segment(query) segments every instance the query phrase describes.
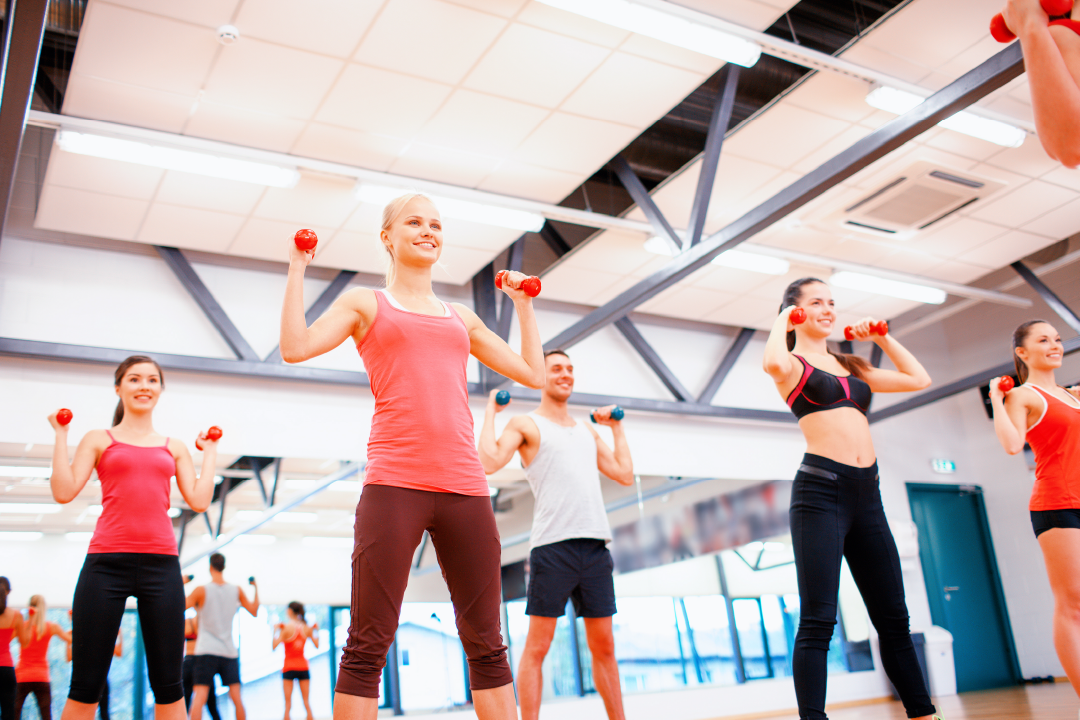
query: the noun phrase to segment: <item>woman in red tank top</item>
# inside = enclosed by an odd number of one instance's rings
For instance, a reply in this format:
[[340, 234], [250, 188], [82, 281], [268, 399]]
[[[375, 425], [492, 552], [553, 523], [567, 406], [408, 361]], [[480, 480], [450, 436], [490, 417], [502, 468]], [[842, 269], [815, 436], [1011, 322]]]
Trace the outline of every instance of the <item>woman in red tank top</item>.
[[317, 622], [309, 626], [306, 622], [304, 604], [294, 601], [289, 603], [286, 612], [288, 623], [278, 623], [273, 641], [272, 649], [276, 649], [279, 645], [284, 645], [285, 657], [282, 673], [285, 704], [284, 719], [289, 720], [291, 709], [291, 700], [293, 692], [293, 680], [298, 681], [304, 706], [306, 711], [307, 720], [314, 720], [309, 700], [310, 673], [304, 650], [309, 637], [317, 649], [319, 647], [318, 626]]
[[10, 649], [10, 642], [21, 637], [24, 619], [19, 611], [9, 607], [7, 601], [11, 590], [9, 578], [0, 576], [0, 719], [16, 718], [14, 711], [16, 692], [16, 677], [13, 660]]
[[375, 400], [362, 495], [357, 508], [350, 629], [338, 676], [334, 717], [369, 720], [377, 718], [379, 685], [386, 655], [395, 634], [413, 554], [425, 530], [430, 534], [456, 610], [459, 632], [469, 664], [474, 703], [479, 720], [510, 720], [517, 717], [512, 678], [500, 630], [500, 545], [485, 474], [476, 449], [465, 368], [470, 354], [492, 370], [524, 385], [540, 389], [546, 378], [540, 338], [530, 297], [520, 288], [525, 275], [510, 271], [501, 286], [513, 300], [521, 330], [521, 354], [516, 353], [467, 306], [441, 302], [432, 290], [432, 270], [443, 251], [443, 226], [437, 209], [427, 197], [410, 193], [384, 207], [380, 238], [389, 260], [386, 291], [356, 288], [345, 293], [309, 328], [304, 318], [303, 275], [315, 252], [290, 246], [290, 263], [281, 324], [281, 355], [286, 362], [299, 362], [329, 352], [351, 337], [361, 354]]
[[14, 711], [14, 718], [21, 717], [23, 706], [27, 697], [31, 694], [35, 696], [41, 720], [51, 720], [51, 690], [48, 658], [47, 653], [52, 636], [58, 636], [70, 645], [72, 639], [71, 634], [61, 628], [57, 623], [47, 621], [46, 616], [47, 607], [42, 595], [34, 595], [30, 598], [29, 617], [23, 625], [19, 638], [20, 644], [20, 656], [15, 671], [17, 681]]
[[1040, 319], [1021, 324], [1013, 333], [1013, 349], [1015, 366], [1021, 385], [1004, 394], [998, 386], [999, 377], [990, 382], [990, 398], [993, 409], [995, 431], [1004, 449], [1011, 455], [1019, 454], [1028, 443], [1036, 456], [1036, 479], [1029, 507], [1033, 528], [1043, 553], [1055, 602], [1053, 625], [1055, 645], [1059, 659], [1075, 690], [1080, 691], [1080, 394], [1077, 387], [1065, 389], [1056, 383], [1055, 370], [1061, 367], [1064, 350], [1060, 336], [1053, 326]]
[[50, 486], [55, 500], [65, 504], [78, 497], [95, 469], [101, 484], [102, 508], [74, 594], [72, 624], [74, 638], [71, 685], [62, 720], [92, 720], [104, 687], [127, 596], [137, 597], [151, 685], [155, 696], [155, 716], [160, 720], [185, 720], [182, 675], [185, 597], [169, 510], [172, 478], [191, 509], [203, 513], [212, 499], [217, 442], [200, 435], [205, 448], [200, 477], [196, 477], [191, 456], [185, 444], [155, 432], [152, 415], [164, 386], [162, 368], [148, 356], [131, 356], [122, 362], [113, 375], [119, 401], [111, 429], [91, 430], [80, 441], [72, 462], [68, 457], [68, 425], [60, 425], [54, 412], [48, 419], [56, 433]]

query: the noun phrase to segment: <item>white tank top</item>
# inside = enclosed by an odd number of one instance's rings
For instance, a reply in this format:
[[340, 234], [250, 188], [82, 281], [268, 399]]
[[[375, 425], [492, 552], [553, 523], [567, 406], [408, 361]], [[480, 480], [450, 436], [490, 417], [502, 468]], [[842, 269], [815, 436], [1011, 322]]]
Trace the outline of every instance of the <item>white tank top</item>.
[[203, 604], [198, 608], [198, 636], [196, 642], [195, 655], [211, 655], [235, 659], [238, 655], [233, 639], [233, 620], [239, 605], [239, 588], [235, 585], [210, 583], [204, 586], [205, 595]]
[[563, 427], [534, 413], [529, 413], [540, 433], [539, 449], [531, 463], [524, 470], [535, 498], [534, 514], [530, 540], [532, 548], [574, 538], [586, 538], [610, 541], [612, 537], [600, 486], [596, 442], [589, 429], [579, 422], [572, 427]]

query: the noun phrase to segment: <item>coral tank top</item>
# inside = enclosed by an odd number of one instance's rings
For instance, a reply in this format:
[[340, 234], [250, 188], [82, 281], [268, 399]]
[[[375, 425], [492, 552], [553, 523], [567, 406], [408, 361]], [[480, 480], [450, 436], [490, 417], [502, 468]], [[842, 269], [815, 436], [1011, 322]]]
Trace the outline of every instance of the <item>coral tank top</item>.
[[308, 670], [309, 666], [304, 654], [304, 650], [306, 642], [306, 635], [298, 629], [292, 639], [283, 643], [285, 651], [285, 656], [283, 672], [293, 671]]
[[1030, 387], [1042, 397], [1045, 407], [1042, 417], [1028, 430], [1026, 438], [1034, 453], [1036, 461], [1036, 479], [1028, 510], [1037, 511], [1068, 509], [1080, 509], [1080, 402], [1067, 403], [1039, 386], [1028, 383], [1023, 387]]

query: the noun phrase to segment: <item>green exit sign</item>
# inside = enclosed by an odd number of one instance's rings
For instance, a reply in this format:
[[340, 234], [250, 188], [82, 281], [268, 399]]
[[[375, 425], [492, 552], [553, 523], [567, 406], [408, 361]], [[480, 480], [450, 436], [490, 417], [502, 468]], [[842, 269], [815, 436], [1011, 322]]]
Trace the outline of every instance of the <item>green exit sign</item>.
[[932, 467], [935, 472], [943, 474], [952, 474], [956, 472], [956, 465], [954, 461], [943, 459], [934, 459], [932, 462]]

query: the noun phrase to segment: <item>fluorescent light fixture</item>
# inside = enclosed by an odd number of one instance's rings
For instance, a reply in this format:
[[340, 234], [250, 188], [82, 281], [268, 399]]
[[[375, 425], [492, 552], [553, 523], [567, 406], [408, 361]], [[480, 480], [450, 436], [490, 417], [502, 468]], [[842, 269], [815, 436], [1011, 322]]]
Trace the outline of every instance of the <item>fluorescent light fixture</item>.
[[[270, 520], [291, 523], [312, 523], [318, 521], [318, 513], [310, 512], [284, 511], [273, 516]], [[253, 522], [264, 518], [264, 511], [246, 510], [236, 512], [233, 519], [239, 522]]]
[[[784, 259], [738, 250], [729, 250], [714, 258], [711, 263], [719, 266], [771, 275], [782, 275], [787, 273], [790, 268], [790, 263]], [[649, 238], [643, 246], [646, 251], [663, 256], [672, 257], [676, 254], [670, 242], [665, 238], [657, 235]]]
[[40, 540], [44, 535], [42, 532], [34, 531], [0, 531], [0, 541], [13, 541], [20, 542]]
[[680, 18], [670, 13], [627, 0], [540, 0], [542, 3], [610, 25], [709, 56], [746, 67], [752, 67], [760, 57], [761, 47], [755, 43], [718, 30]]
[[284, 487], [289, 490], [307, 490], [315, 485], [316, 481], [311, 479], [286, 479], [284, 482]]
[[59, 147], [67, 152], [142, 165], [261, 185], [285, 188], [295, 187], [301, 175], [297, 169], [264, 163], [219, 156], [194, 151], [156, 145], [131, 140], [64, 130], [60, 130], [57, 139]]
[[354, 539], [349, 537], [307, 536], [302, 538], [302, 545], [315, 548], [334, 549], [348, 549], [350, 550], [354, 548]]
[[339, 480], [330, 484], [327, 489], [330, 491], [339, 492], [361, 493], [363, 489], [363, 482], [356, 480]]
[[276, 542], [276, 537], [272, 535], [262, 534], [242, 534], [233, 539], [232, 542], [242, 545], [268, 545]]
[[50, 467], [12, 466], [0, 466], [0, 477], [27, 478], [43, 478], [47, 479], [51, 477], [52, 472]]
[[[545, 222], [544, 216], [536, 213], [451, 198], [424, 193], [433, 201], [443, 218], [449, 218], [490, 225], [526, 232], [539, 232]], [[373, 184], [361, 183], [355, 193], [361, 202], [384, 205], [402, 195], [409, 193], [409, 189]]]
[[882, 295], [929, 304], [942, 304], [946, 298], [947, 294], [944, 290], [932, 287], [888, 279], [850, 271], [841, 271], [833, 274], [829, 280], [829, 284], [844, 288]]
[[65, 539], [71, 542], [88, 543], [91, 539], [93, 535], [93, 532], [83, 531], [78, 531], [74, 532], [69, 532], [65, 533]]
[[55, 514], [61, 512], [61, 506], [53, 503], [0, 503], [0, 514]]
[[[1022, 129], [1003, 122], [986, 118], [967, 111], [960, 111], [938, 123], [940, 127], [949, 129], [1005, 147], [1014, 148], [1021, 147], [1028, 134]], [[899, 115], [907, 112], [921, 104], [925, 99], [911, 93], [886, 86], [878, 86], [866, 96], [866, 102], [875, 108]]]

